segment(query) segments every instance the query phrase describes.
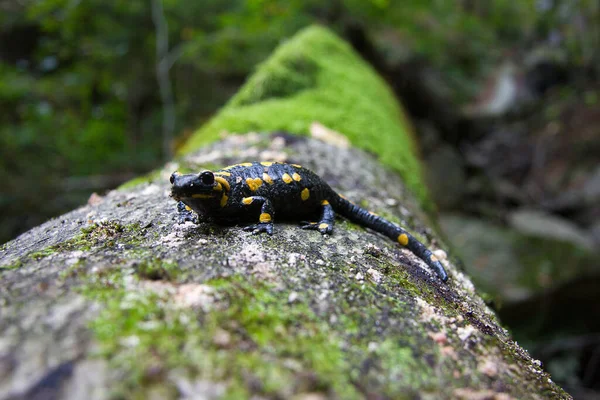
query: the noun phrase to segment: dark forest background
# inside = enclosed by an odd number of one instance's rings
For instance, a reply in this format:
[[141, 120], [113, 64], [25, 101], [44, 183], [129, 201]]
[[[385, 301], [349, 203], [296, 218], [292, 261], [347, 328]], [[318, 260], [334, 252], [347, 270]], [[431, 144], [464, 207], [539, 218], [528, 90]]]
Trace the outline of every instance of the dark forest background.
[[522, 344], [543, 361], [555, 378], [578, 398], [595, 398], [600, 392], [600, 203], [600, 0], [445, 1], [425, 0], [340, 0], [327, 2], [308, 0], [214, 0], [192, 1], [160, 0], [0, 0], [0, 243], [44, 221], [85, 203], [93, 192], [101, 194], [138, 175], [146, 173], [172, 157], [183, 142], [230, 98], [253, 70], [279, 44], [307, 25], [318, 23], [329, 27], [347, 40], [390, 84], [415, 124], [431, 189], [446, 236], [485, 296]]

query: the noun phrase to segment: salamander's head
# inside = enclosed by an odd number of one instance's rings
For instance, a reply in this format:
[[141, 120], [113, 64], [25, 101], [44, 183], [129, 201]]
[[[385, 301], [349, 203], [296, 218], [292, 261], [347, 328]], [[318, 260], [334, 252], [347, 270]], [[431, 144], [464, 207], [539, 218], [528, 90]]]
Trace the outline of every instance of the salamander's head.
[[221, 187], [215, 180], [214, 172], [208, 171], [203, 171], [198, 174], [187, 174], [183, 175], [176, 172], [170, 176], [171, 190], [171, 197], [178, 201], [182, 201], [186, 204], [190, 206], [194, 203], [216, 198], [222, 194], [216, 189]]

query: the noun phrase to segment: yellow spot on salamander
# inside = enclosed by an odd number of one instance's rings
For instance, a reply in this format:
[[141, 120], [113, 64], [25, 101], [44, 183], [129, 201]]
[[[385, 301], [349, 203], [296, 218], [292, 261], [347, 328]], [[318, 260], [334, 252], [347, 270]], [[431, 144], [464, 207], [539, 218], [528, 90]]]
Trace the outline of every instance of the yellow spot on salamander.
[[228, 191], [230, 191], [230, 185], [228, 181], [224, 178], [217, 176], [216, 175], [215, 179], [218, 183], [222, 185]]
[[228, 196], [225, 194], [224, 193], [221, 199], [220, 204], [221, 207], [225, 207], [227, 203], [228, 199]]
[[294, 179], [292, 180], [299, 181], [303, 178], [297, 173], [293, 173], [292, 178]]
[[253, 198], [251, 197], [245, 197], [242, 199], [242, 203], [245, 205], [248, 205], [252, 203], [253, 202]]
[[433, 254], [430, 256], [430, 260], [433, 262], [437, 262], [438, 260], [438, 258], [434, 255]]
[[267, 173], [263, 173], [262, 179], [266, 182], [271, 185], [274, 183], [272, 178]]
[[326, 200], [323, 200], [321, 203], [322, 207], [323, 206], [331, 204]]
[[260, 163], [261, 165], [269, 167], [270, 166], [274, 163], [272, 162], [267, 162], [265, 161]]
[[402, 233], [397, 237], [397, 241], [403, 246], [405, 246], [408, 244], [409, 240], [408, 235], [404, 233]]
[[246, 180], [246, 184], [247, 184], [251, 191], [256, 191], [263, 183], [263, 181], [259, 178], [247, 178]]
[[310, 192], [308, 188], [306, 188], [302, 190], [301, 194], [301, 198], [304, 202], [305, 201], [310, 197]]
[[189, 206], [185, 205], [185, 210], [188, 211], [192, 211], [192, 210]]
[[320, 229], [327, 229], [329, 226], [330, 225], [326, 223], [322, 223], [317, 227]]
[[192, 194], [191, 198], [204, 199], [212, 198], [215, 196], [211, 194]]
[[238, 167], [249, 167], [253, 165], [253, 164], [248, 162], [246, 163], [236, 164], [223, 168], [223, 170], [227, 170], [232, 169]]
[[271, 222], [271, 215], [268, 213], [261, 213], [259, 217], [259, 221], [262, 223], [266, 223]]
[[231, 173], [223, 171], [219, 171], [214, 173], [216, 175], [218, 175], [229, 176], [227, 177], [231, 176]]
[[368, 213], [371, 215], [376, 216], [380, 216], [378, 214], [370, 211]]
[[214, 191], [222, 191], [222, 185], [217, 181], [216, 185], [213, 188]]
[[302, 166], [297, 164], [291, 164], [292, 166], [298, 168], [302, 168]]
[[282, 180], [287, 184], [291, 183], [292, 181], [292, 179], [290, 175], [286, 173], [285, 172], [282, 176]]

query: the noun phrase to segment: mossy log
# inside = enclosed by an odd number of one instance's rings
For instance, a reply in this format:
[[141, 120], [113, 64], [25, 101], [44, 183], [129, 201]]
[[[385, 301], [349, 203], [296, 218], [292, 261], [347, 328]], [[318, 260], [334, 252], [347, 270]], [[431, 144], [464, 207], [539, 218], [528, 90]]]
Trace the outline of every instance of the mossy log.
[[[430, 398], [505, 399], [570, 398], [510, 336], [478, 295], [434, 229], [434, 223], [423, 209], [426, 192], [422, 187], [413, 144], [401, 151], [404, 169], [374, 148], [368, 148], [359, 136], [348, 135], [355, 145], [374, 152], [337, 146], [287, 132], [228, 135], [215, 143], [216, 125], [223, 131], [231, 119], [219, 116], [191, 140], [201, 149], [188, 147], [180, 159], [103, 197], [94, 196], [86, 206], [41, 225], [0, 248], [0, 398], [344, 398]], [[355, 202], [409, 229], [441, 258], [451, 277], [445, 285], [418, 258], [381, 236], [340, 219], [332, 236], [303, 230], [293, 223], [276, 223], [274, 235], [251, 235], [238, 226], [175, 223], [175, 202], [168, 197], [170, 172], [217, 168], [242, 161], [266, 159], [298, 163], [319, 173], [332, 187]], [[385, 88], [342, 42], [321, 28], [310, 28], [282, 47], [275, 59], [286, 52], [286, 46], [314, 48], [317, 37], [343, 53], [357, 75], [381, 88]], [[383, 97], [384, 114], [375, 114], [376, 126], [396, 126], [380, 134], [401, 137], [400, 143], [413, 143], [396, 104]], [[263, 108], [262, 115], [279, 102], [298, 100], [298, 88], [275, 92], [275, 98], [252, 97], [253, 87], [265, 91], [266, 80], [252, 80], [240, 92]], [[271, 115], [269, 121], [283, 120], [282, 125], [296, 124], [300, 134], [308, 132], [309, 114], [301, 124], [292, 106], [289, 113]], [[227, 115], [251, 115], [247, 103], [235, 100], [222, 111]], [[328, 125], [346, 134], [346, 119], [336, 125], [333, 117]], [[252, 130], [259, 119], [248, 126], [230, 128], [245, 134]], [[290, 128], [266, 123], [261, 131]], [[328, 110], [335, 110], [335, 97], [328, 97]], [[322, 68], [312, 71], [318, 82]], [[329, 71], [331, 79], [346, 77]], [[340, 99], [339, 107], [345, 108], [347, 99]], [[412, 195], [415, 185], [421, 185], [416, 196]], [[304, 70], [304, 63], [289, 66]], [[315, 110], [314, 121], [322, 116]]]

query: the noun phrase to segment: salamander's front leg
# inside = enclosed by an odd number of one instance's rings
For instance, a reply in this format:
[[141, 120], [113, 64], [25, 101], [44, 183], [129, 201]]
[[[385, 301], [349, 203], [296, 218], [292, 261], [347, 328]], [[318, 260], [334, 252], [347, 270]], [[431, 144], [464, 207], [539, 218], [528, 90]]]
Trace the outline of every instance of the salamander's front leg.
[[323, 234], [328, 234], [332, 233], [334, 225], [335, 214], [332, 207], [326, 199], [321, 202], [322, 208], [321, 218], [319, 222], [311, 222], [303, 221], [301, 227], [302, 229], [317, 230]]
[[187, 221], [190, 221], [194, 223], [198, 223], [199, 221], [197, 215], [186, 205], [183, 202], [179, 201], [177, 205], [177, 209], [178, 213], [176, 219], [178, 224], [183, 224]]
[[259, 223], [257, 224], [251, 225], [244, 228], [245, 231], [250, 231], [254, 234], [265, 232], [272, 236], [273, 232], [273, 222], [274, 210], [270, 200], [264, 197], [260, 196], [253, 196], [249, 197], [246, 197], [241, 200], [244, 205], [248, 205], [258, 203], [262, 203], [261, 209], [261, 213], [259, 217]]

